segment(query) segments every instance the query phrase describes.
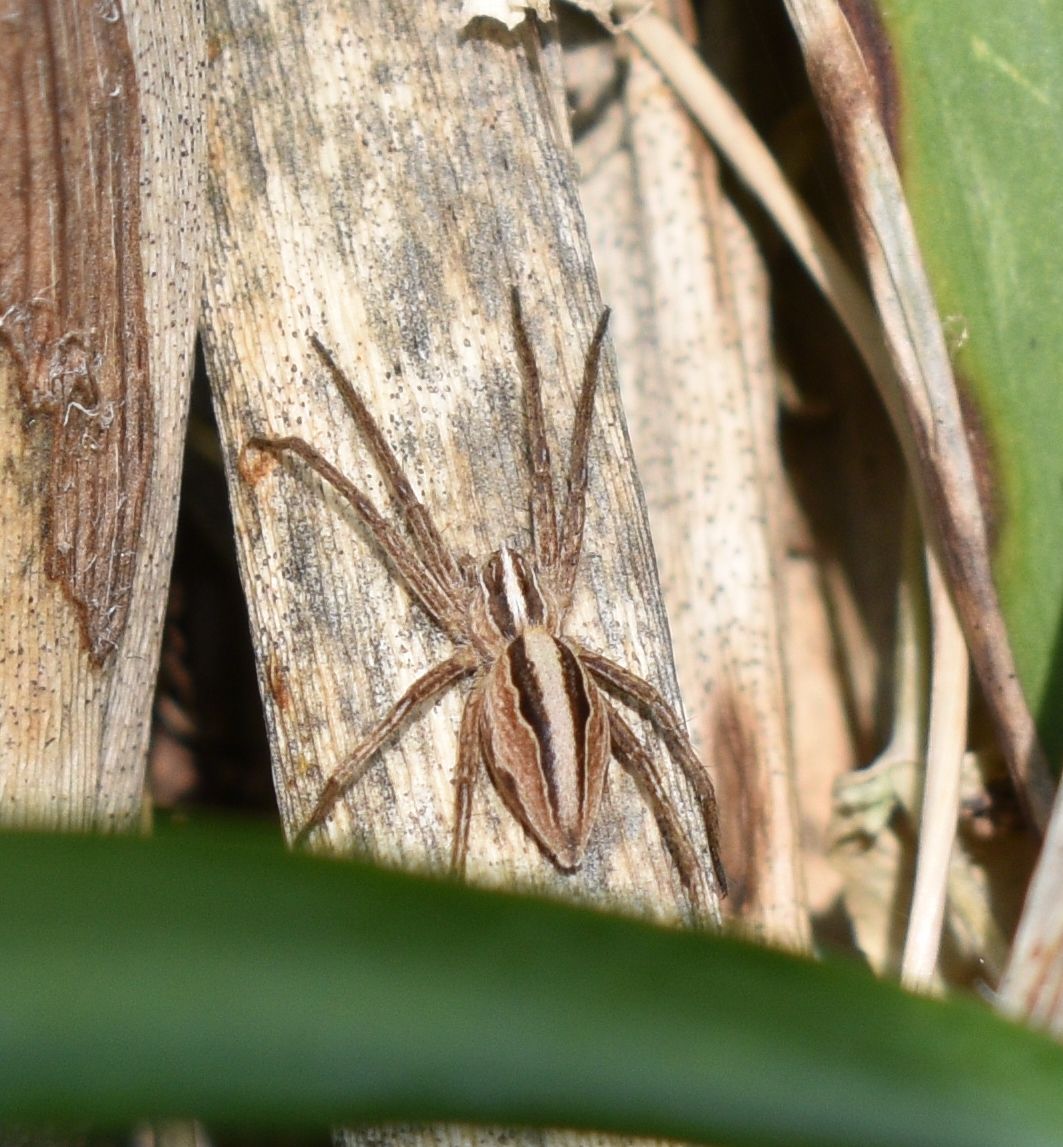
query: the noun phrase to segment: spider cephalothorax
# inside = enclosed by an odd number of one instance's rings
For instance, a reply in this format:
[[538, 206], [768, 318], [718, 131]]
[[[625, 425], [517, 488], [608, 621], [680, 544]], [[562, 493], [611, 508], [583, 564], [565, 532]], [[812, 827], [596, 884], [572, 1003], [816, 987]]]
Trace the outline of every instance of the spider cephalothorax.
[[653, 685], [567, 636], [564, 629], [580, 557], [587, 481], [587, 454], [600, 356], [609, 313], [602, 313], [588, 350], [570, 449], [566, 502], [559, 517], [555, 509], [553, 477], [544, 426], [539, 373], [514, 288], [511, 298], [514, 331], [523, 373], [532, 472], [531, 511], [534, 550], [529, 555], [504, 545], [477, 570], [449, 550], [357, 391], [316, 336], [311, 341], [331, 373], [369, 447], [412, 537], [412, 546], [380, 514], [371, 501], [303, 438], [251, 438], [247, 447], [280, 456], [295, 454], [330, 484], [347, 500], [426, 613], [455, 641], [455, 652], [414, 682], [330, 777], [298, 838], [324, 822], [341, 796], [363, 775], [381, 746], [394, 734], [415, 706], [435, 699], [463, 678], [473, 677], [459, 732], [452, 867], [464, 870], [473, 786], [482, 760], [503, 802], [554, 864], [566, 873], [580, 866], [598, 811], [610, 757], [615, 757], [633, 777], [653, 813], [689, 897], [698, 904], [698, 856], [681, 825], [651, 757], [606, 694], [612, 694], [648, 716], [692, 786], [702, 812], [711, 862], [721, 893], [727, 889], [719, 853], [717, 808], [711, 779], [694, 752], [680, 719]]
[[[520, 552], [504, 546], [489, 557], [478, 578], [478, 591], [473, 602], [470, 624], [474, 633], [483, 633], [491, 649], [502, 647], [529, 626], [543, 627], [553, 632], [558, 621], [558, 609], [550, 602], [549, 591], [542, 586], [532, 563]], [[482, 621], [475, 615], [478, 610], [482, 616]]]

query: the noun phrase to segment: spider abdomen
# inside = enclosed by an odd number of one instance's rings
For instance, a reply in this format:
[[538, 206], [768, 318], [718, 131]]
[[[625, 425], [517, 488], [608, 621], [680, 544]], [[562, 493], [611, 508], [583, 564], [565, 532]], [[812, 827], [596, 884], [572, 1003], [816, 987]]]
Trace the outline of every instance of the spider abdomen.
[[540, 627], [529, 627], [510, 642], [492, 667], [484, 683], [484, 704], [479, 737], [484, 757], [496, 787], [507, 806], [556, 865], [566, 872], [579, 866], [601, 798], [610, 750], [608, 717], [602, 695], [590, 679], [571, 645]]

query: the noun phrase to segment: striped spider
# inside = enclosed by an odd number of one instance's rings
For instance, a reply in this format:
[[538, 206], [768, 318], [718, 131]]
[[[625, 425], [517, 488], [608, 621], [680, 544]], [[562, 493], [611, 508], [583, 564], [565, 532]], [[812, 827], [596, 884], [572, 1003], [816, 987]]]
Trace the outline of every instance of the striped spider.
[[726, 882], [719, 851], [717, 806], [712, 781], [695, 753], [678, 715], [653, 685], [564, 634], [582, 545], [593, 405], [609, 311], [603, 310], [586, 356], [569, 457], [567, 491], [560, 520], [555, 510], [554, 481], [544, 427], [540, 377], [515, 288], [511, 297], [513, 328], [521, 366], [531, 458], [532, 555], [502, 546], [480, 568], [450, 551], [358, 392], [316, 335], [310, 338], [345, 401], [405, 522], [412, 544], [381, 516], [371, 500], [306, 441], [298, 437], [250, 438], [247, 448], [300, 459], [344, 497], [425, 613], [454, 641], [455, 652], [419, 677], [365, 735], [327, 782], [296, 841], [324, 823], [343, 794], [365, 774], [377, 753], [418, 706], [434, 701], [464, 678], [473, 678], [459, 729], [451, 864], [456, 873], [464, 872], [475, 778], [482, 759], [502, 801], [553, 864], [564, 873], [578, 869], [597, 815], [611, 755], [630, 773], [654, 816], [693, 908], [699, 910], [698, 857], [678, 818], [651, 757], [607, 694], [647, 716], [691, 785], [699, 803], [718, 889], [725, 894]]

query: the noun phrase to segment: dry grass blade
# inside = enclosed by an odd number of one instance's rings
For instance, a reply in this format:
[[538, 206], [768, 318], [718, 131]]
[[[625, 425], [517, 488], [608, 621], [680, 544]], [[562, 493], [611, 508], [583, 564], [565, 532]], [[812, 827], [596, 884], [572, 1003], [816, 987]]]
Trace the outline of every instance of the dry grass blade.
[[[878, 294], [892, 320], [893, 355], [901, 374], [887, 356], [880, 325], [858, 284], [805, 207], [790, 192], [773, 159], [731, 99], [675, 29], [653, 12], [628, 4], [627, 33], [658, 66], [744, 182], [758, 196], [839, 315], [890, 407], [915, 473], [923, 473], [921, 504], [936, 518], [945, 541], [944, 551], [982, 679], [987, 685], [1016, 782], [1036, 822], [1044, 824], [1050, 786], [1025, 703], [1015, 683], [1010, 654], [988, 568], [988, 557], [979, 509], [972, 503], [975, 489], [942, 340], [898, 190], [887, 185], [897, 176], [883, 154], [881, 128], [878, 151], [872, 146], [862, 158], [856, 154], [864, 143], [862, 129], [838, 129], [838, 115], [833, 115], [836, 139], [851, 147], [844, 155], [853, 192], [882, 213], [863, 234]], [[927, 764], [927, 791], [923, 802], [926, 837], [922, 845], [904, 973], [910, 980], [923, 981], [933, 969], [940, 935], [950, 846], [955, 831], [959, 779], [966, 720], [966, 650], [959, 646], [948, 595], [937, 577], [937, 561], [931, 553], [935, 660]], [[814, 79], [831, 72], [835, 84], [821, 85], [820, 95], [847, 109], [837, 56], [853, 48], [839, 21], [834, 30], [845, 39], [812, 53], [810, 66]], [[826, 6], [794, 4], [792, 10], [799, 32], [827, 25]], [[940, 439], [929, 429], [936, 419], [955, 429]], [[909, 322], [906, 313], [920, 312], [924, 322]], [[899, 205], [902, 211], [895, 219], [888, 213]]]
[[1060, 890], [1063, 885], [1063, 787], [1061, 785], [1034, 876], [1029, 888], [1020, 923], [1015, 936], [1008, 964], [999, 989], [999, 1003], [1004, 1010], [1050, 1029], [1058, 1036], [1063, 1035], [1063, 913], [1060, 909]]
[[931, 690], [925, 776], [914, 888], [901, 971], [903, 981], [912, 989], [930, 985], [938, 960], [945, 909], [951, 855], [958, 819], [961, 769], [967, 736], [967, 710], [969, 663], [966, 645], [933, 551], [926, 550], [932, 632]]
[[[244, 448], [253, 437], [300, 437], [370, 499], [394, 528], [405, 533], [390, 484], [311, 342], [317, 336], [358, 390], [415, 493], [464, 569], [476, 569], [501, 544], [528, 549], [531, 469], [510, 290], [519, 289], [523, 322], [541, 374], [545, 434], [558, 476], [564, 474], [586, 354], [602, 310], [572, 174], [557, 45], [552, 29], [527, 20], [511, 32], [483, 19], [462, 29], [450, 4], [361, 3], [355, 32], [346, 4], [275, 3], [268, 8], [235, 0], [211, 7], [213, 42], [221, 45], [212, 79], [211, 188], [215, 225], [205, 340], [222, 432], [282, 814], [290, 835], [299, 829], [331, 772], [419, 675], [454, 649], [403, 588], [345, 500], [298, 459], [275, 460]], [[650, 542], [619, 409], [613, 355], [606, 342], [593, 412], [585, 536], [568, 631], [653, 680], [675, 704], [676, 694]], [[568, 875], [550, 865], [480, 773], [468, 809], [467, 869], [474, 881], [547, 887], [562, 895], [617, 902], [670, 917], [685, 912], [684, 892], [671, 857], [633, 779], [614, 767], [582, 866]], [[412, 718], [341, 801], [321, 832], [335, 849], [357, 849], [408, 867], [446, 867], [451, 853], [459, 722], [464, 695], [460, 687]], [[693, 798], [655, 743], [654, 758], [692, 836], [702, 832]], [[490, 1132], [418, 1131], [423, 1141], [494, 1141]]]
[[882, 392], [913, 473], [924, 523], [939, 552], [958, 614], [1014, 780], [1035, 825], [1046, 826], [1054, 787], [1019, 680], [992, 578], [982, 508], [947, 350], [894, 161], [868, 78], [867, 67], [838, 5], [826, 0], [787, 0], [787, 8], [799, 37], [813, 87], [832, 134], [849, 189], [874, 296], [883, 323], [899, 386]]
[[892, 385], [893, 371], [883, 346], [881, 326], [865, 291], [821, 226], [790, 186], [775, 159], [730, 95], [676, 30], [654, 12], [636, 7], [624, 30], [661, 71], [696, 120], [750, 191], [758, 198], [815, 283], [832, 306], [878, 385]]
[[107, 8], [50, 1], [7, 10], [0, 36], [0, 285], [0, 459], [6, 478], [0, 493], [0, 578], [6, 607], [0, 627], [1, 724], [6, 735], [0, 769], [0, 820], [110, 830], [139, 826], [155, 676], [172, 557], [201, 264], [203, 160], [201, 147], [202, 35], [196, 8], [132, 2]]
[[[647, 499], [668, 610], [677, 634], [676, 657], [692, 735], [714, 772], [720, 794], [725, 859], [731, 886], [727, 908], [746, 928], [799, 947], [808, 939], [782, 632], [777, 513], [780, 484], [767, 280], [756, 245], [721, 189], [715, 155], [658, 69], [641, 52], [631, 52], [621, 68], [613, 38], [584, 39], [566, 71], [578, 105], [594, 110], [593, 123], [582, 120], [576, 155], [584, 172], [582, 192], [604, 289], [616, 312], [615, 333], [629, 423]], [[688, 33], [693, 25], [688, 4], [662, 4], [660, 10]]]

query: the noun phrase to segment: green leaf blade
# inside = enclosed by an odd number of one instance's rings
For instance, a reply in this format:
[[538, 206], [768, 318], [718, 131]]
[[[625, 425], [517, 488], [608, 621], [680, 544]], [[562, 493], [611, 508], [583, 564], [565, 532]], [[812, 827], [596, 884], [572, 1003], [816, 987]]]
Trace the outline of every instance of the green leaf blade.
[[4, 895], [0, 942], [5, 978], [0, 997], [0, 1124], [67, 1123], [117, 1126], [142, 1118], [188, 1115], [253, 1129], [325, 1127], [328, 1123], [453, 1121], [583, 1127], [724, 1143], [988, 1145], [1005, 1141], [1063, 1145], [1063, 1048], [1004, 1023], [977, 1006], [914, 999], [850, 966], [827, 967], [729, 939], [674, 932], [548, 902], [490, 894], [361, 866], [293, 856], [244, 834], [196, 832], [147, 841], [0, 837]]

